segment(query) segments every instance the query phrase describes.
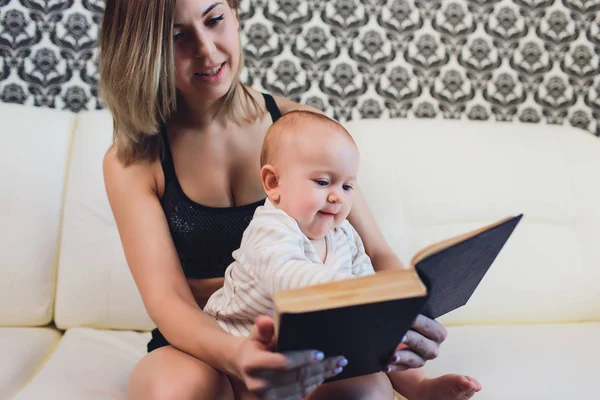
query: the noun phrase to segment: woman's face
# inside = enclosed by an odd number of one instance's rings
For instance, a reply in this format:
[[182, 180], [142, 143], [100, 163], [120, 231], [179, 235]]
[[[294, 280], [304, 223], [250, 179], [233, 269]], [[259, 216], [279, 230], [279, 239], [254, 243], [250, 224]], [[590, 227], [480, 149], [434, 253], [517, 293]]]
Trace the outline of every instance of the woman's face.
[[205, 101], [215, 101], [224, 96], [230, 88], [239, 66], [240, 50], [239, 35], [238, 31], [239, 25], [235, 11], [230, 8], [226, 0], [177, 0], [175, 9], [174, 42], [175, 74], [176, 88], [185, 98], [197, 97]]

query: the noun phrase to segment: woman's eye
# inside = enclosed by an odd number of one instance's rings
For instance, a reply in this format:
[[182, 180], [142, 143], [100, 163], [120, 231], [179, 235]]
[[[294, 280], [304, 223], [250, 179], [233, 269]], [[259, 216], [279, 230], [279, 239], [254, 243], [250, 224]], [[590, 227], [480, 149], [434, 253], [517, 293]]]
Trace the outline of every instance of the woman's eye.
[[220, 15], [215, 17], [208, 20], [206, 24], [211, 27], [215, 26], [224, 19], [224, 15], [222, 14]]
[[328, 184], [329, 183], [325, 180], [315, 180], [315, 182], [318, 186], [322, 187], [326, 187]]
[[178, 33], [175, 33], [173, 37], [174, 41], [176, 41], [182, 37], [183, 35], [184, 34], [180, 32], [176, 32]]

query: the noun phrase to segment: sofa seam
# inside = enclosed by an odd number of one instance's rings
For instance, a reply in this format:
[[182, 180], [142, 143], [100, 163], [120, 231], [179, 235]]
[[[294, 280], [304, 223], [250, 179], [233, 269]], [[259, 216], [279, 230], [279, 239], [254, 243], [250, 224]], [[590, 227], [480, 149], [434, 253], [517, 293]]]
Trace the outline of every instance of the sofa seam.
[[58, 239], [54, 273], [54, 289], [55, 293], [53, 297], [52, 312], [52, 318], [50, 322], [54, 322], [58, 330], [61, 329], [56, 322], [57, 308], [57, 298], [58, 298], [60, 282], [59, 283], [60, 268], [60, 264], [62, 249], [64, 229], [65, 207], [67, 196], [67, 189], [69, 185], [69, 180], [71, 173], [71, 168], [75, 139], [79, 125], [79, 114], [74, 114], [68, 148], [67, 159], [65, 167], [65, 179], [62, 190], [62, 196]]

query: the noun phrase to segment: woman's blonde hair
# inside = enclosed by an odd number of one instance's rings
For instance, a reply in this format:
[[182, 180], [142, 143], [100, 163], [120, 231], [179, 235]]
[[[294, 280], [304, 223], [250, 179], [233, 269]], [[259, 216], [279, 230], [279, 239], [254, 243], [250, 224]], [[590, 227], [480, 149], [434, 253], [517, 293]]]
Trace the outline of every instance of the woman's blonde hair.
[[[107, 0], [100, 33], [99, 47], [100, 93], [101, 97], [113, 116], [114, 128], [114, 142], [119, 160], [126, 165], [138, 161], [155, 161], [162, 150], [162, 139], [159, 131], [176, 108], [176, 100], [173, 34], [175, 0], [149, 0], [137, 2], [134, 7], [128, 0]], [[240, 74], [244, 64], [242, 51], [240, 51], [239, 67], [230, 89], [221, 102], [218, 112], [224, 113], [236, 123], [255, 121], [264, 110], [240, 81]], [[239, 0], [227, 0], [228, 5], [237, 13]], [[246, 99], [240, 102], [235, 100]]]

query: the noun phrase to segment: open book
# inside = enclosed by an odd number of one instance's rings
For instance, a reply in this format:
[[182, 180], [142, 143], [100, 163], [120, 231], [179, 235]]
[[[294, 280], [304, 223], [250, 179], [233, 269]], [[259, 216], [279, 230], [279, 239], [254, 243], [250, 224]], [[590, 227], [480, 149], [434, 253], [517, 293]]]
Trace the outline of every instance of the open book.
[[383, 271], [373, 275], [278, 292], [274, 296], [277, 343], [277, 351], [316, 349], [324, 352], [326, 356], [344, 355], [349, 362], [342, 373], [329, 380], [338, 380], [378, 372], [391, 356], [419, 313], [434, 319], [466, 304], [521, 219], [522, 215], [510, 217], [468, 233], [430, 245], [416, 254], [407, 269]]

